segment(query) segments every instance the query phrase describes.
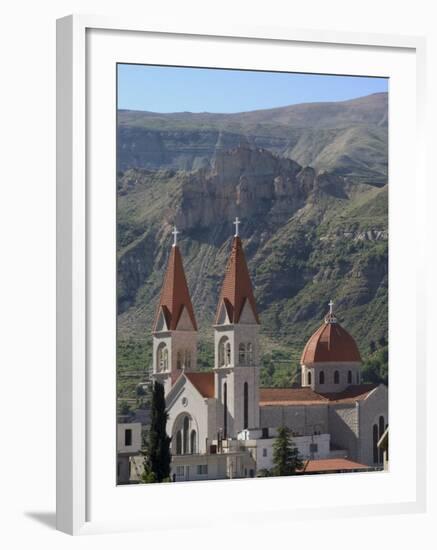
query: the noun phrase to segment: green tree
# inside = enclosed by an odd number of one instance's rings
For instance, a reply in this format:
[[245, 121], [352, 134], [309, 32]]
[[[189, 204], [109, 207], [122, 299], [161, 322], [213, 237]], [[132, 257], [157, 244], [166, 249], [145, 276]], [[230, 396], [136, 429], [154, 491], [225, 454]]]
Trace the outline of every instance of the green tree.
[[146, 441], [143, 482], [147, 483], [158, 482], [162, 482], [168, 480], [170, 475], [170, 464], [171, 460], [170, 445], [170, 437], [167, 436], [166, 427], [168, 416], [165, 406], [164, 388], [163, 385], [155, 381], [152, 387], [151, 394], [151, 424]]
[[131, 412], [130, 405], [124, 400], [119, 403], [119, 409], [118, 414], [123, 415], [129, 415]]
[[273, 446], [273, 460], [274, 466], [272, 470], [273, 475], [278, 476], [284, 476], [296, 474], [296, 471], [303, 468], [303, 462], [300, 456], [297, 448], [292, 440], [290, 428], [283, 426], [278, 429], [278, 433]]

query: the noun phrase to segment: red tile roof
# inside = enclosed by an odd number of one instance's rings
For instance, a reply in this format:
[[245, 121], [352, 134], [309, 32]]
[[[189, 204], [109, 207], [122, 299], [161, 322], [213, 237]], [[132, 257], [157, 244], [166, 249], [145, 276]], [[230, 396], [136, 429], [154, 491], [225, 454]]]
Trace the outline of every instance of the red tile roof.
[[378, 386], [375, 384], [363, 384], [350, 386], [342, 392], [336, 393], [318, 393], [309, 388], [260, 388], [260, 406], [276, 406], [299, 405], [317, 405], [341, 403], [346, 404], [352, 404], [358, 401], [365, 399], [370, 392]]
[[331, 459], [309, 460], [305, 461], [304, 467], [301, 471], [304, 473], [327, 472], [332, 472], [350, 470], [348, 471], [365, 470], [369, 470], [369, 467], [363, 464], [358, 463], [348, 459], [340, 458], [333, 458]]
[[337, 322], [327, 321], [314, 333], [308, 341], [303, 351], [301, 358], [301, 363], [306, 365], [317, 362], [361, 362], [360, 354], [356, 343], [352, 336]]
[[185, 275], [181, 255], [178, 246], [173, 246], [170, 255], [158, 306], [155, 317], [154, 330], [156, 329], [161, 310], [165, 317], [169, 330], [176, 330], [182, 312], [185, 307], [195, 330], [197, 330], [197, 325]]
[[257, 323], [259, 323], [255, 299], [253, 293], [252, 285], [240, 237], [236, 236], [233, 240], [231, 254], [229, 258], [218, 304], [216, 319], [217, 324], [222, 304], [226, 307], [231, 323], [238, 323], [244, 306], [247, 301], [250, 304]]
[[187, 379], [191, 382], [203, 397], [208, 398], [214, 398], [214, 372], [186, 372], [185, 375]]

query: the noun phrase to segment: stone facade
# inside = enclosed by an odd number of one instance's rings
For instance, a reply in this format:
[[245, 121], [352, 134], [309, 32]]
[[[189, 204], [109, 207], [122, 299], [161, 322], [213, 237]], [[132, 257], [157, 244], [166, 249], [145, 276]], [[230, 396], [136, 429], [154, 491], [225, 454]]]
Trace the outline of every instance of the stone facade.
[[324, 404], [320, 405], [308, 405], [302, 404], [300, 405], [266, 406], [261, 406], [260, 423], [261, 428], [269, 428], [283, 426], [289, 427], [294, 434], [302, 436], [310, 436], [316, 434], [324, 434], [329, 433], [329, 427], [328, 406]]
[[[359, 435], [357, 455], [357, 460], [365, 464], [380, 466], [383, 462], [383, 453], [378, 454], [378, 460], [374, 462], [373, 455], [374, 448], [373, 431], [375, 425], [378, 429], [377, 439], [379, 440], [388, 425], [388, 392], [387, 387], [381, 384], [364, 400], [360, 402], [359, 429]], [[379, 425], [382, 417], [382, 426]]]

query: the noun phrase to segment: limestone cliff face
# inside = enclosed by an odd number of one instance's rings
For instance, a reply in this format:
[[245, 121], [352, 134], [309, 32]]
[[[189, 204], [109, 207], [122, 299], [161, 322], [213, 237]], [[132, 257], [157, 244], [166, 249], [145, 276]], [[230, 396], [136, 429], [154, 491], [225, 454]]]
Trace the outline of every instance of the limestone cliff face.
[[318, 175], [311, 167], [304, 168], [293, 160], [277, 156], [264, 149], [250, 147], [246, 142], [229, 150], [217, 149], [211, 168], [183, 174], [181, 178], [181, 198], [174, 214], [174, 221], [182, 229], [189, 229], [197, 226], [206, 227], [226, 221], [233, 221], [236, 215], [247, 218], [270, 217], [277, 223], [286, 220], [302, 207], [311, 197], [322, 191], [345, 197], [345, 179], [325, 172]]

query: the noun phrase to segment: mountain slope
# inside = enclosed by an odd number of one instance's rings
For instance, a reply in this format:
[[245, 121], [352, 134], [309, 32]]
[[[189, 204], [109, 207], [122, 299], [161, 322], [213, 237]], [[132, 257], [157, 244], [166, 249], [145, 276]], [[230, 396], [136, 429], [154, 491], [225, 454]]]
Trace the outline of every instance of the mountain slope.
[[268, 151], [254, 150], [246, 146], [223, 152], [217, 156], [211, 169], [191, 173], [164, 171], [129, 170], [119, 178], [118, 223], [119, 250], [118, 279], [119, 337], [124, 338], [144, 339], [149, 332], [171, 243], [171, 225], [175, 221], [182, 231], [180, 243], [196, 315], [204, 338], [211, 341], [211, 326], [231, 240], [233, 218], [238, 214], [243, 221], [242, 235], [253, 280], [262, 323], [262, 333], [268, 348], [279, 346], [292, 352], [295, 359], [308, 337], [323, 317], [329, 298], [335, 300], [340, 318], [359, 340], [364, 355], [371, 340], [376, 340], [387, 333], [387, 188], [347, 182], [344, 178], [326, 173], [317, 175], [311, 168], [303, 168], [293, 161], [275, 156]]
[[387, 173], [387, 115], [388, 97], [385, 92], [343, 102], [303, 104], [257, 111], [229, 114], [205, 113], [156, 113], [122, 110], [118, 112], [118, 136], [117, 151], [119, 172], [131, 168], [196, 170], [203, 167], [209, 167], [217, 150], [235, 147], [244, 139], [253, 147], [263, 148], [292, 159], [305, 166], [310, 165], [319, 171], [325, 170], [361, 181], [378, 185], [385, 185]]

